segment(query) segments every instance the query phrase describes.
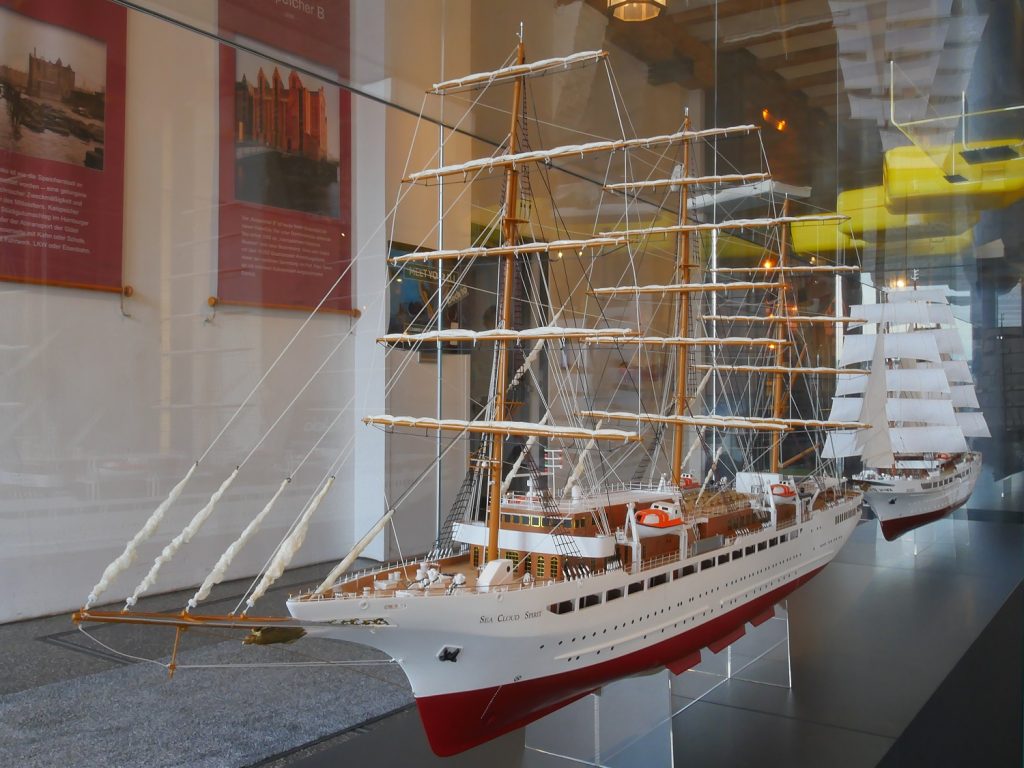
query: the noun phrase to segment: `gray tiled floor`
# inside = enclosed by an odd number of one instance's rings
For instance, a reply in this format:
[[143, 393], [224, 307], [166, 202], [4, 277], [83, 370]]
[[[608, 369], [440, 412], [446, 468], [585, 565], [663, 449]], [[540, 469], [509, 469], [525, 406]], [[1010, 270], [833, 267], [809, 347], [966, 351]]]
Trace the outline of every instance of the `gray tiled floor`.
[[[403, 671], [376, 651], [344, 643], [309, 638], [291, 645], [243, 646], [239, 633], [189, 631], [183, 634], [178, 670], [172, 682], [163, 667], [118, 656], [75, 629], [66, 615], [0, 626], [0, 652], [5, 671], [0, 684], [0, 752], [2, 764], [30, 768], [57, 766], [245, 766], [408, 707], [413, 700]], [[174, 631], [125, 625], [92, 625], [87, 631], [103, 644], [140, 658], [167, 662]], [[268, 598], [267, 612], [281, 613], [286, 592], [322, 574], [324, 567], [292, 570]], [[206, 607], [212, 612], [230, 609], [244, 584], [223, 584]], [[177, 593], [142, 600], [140, 610], [178, 610], [188, 595]], [[361, 662], [359, 666], [322, 664], [331, 661]]]

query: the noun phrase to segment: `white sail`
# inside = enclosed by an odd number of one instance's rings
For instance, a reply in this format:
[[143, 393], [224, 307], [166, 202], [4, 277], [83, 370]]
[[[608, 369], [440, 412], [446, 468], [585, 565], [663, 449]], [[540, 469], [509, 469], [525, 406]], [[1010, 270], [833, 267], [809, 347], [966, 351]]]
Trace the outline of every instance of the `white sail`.
[[[958, 422], [952, 401], [947, 399], [917, 399], [890, 397], [885, 401], [885, 413], [887, 422], [905, 423], [910, 422], [938, 426], [957, 426]], [[833, 406], [828, 419], [836, 422], [855, 421], [862, 418], [862, 411], [864, 404], [864, 397], [836, 397], [833, 402]]]
[[939, 352], [946, 355], [964, 356], [964, 351], [963, 344], [959, 332], [953, 328], [940, 328], [920, 331], [916, 333], [920, 335], [929, 335], [934, 338]]
[[822, 451], [822, 457], [827, 459], [846, 458], [860, 455], [861, 448], [858, 444], [858, 431], [848, 430], [831, 432], [827, 434], [825, 444]]
[[858, 396], [856, 397], [835, 397], [829, 415], [829, 419], [839, 421], [860, 419], [863, 407], [863, 398]]
[[[891, 369], [885, 370], [886, 389], [890, 392], [912, 392], [949, 394], [950, 387], [944, 371], [940, 368], [931, 369], [927, 368], [918, 369]], [[869, 377], [857, 375], [839, 375], [837, 379], [836, 395], [859, 394], [865, 392]]]
[[983, 415], [981, 412], [957, 412], [956, 419], [965, 437], [992, 437]]
[[947, 295], [949, 290], [948, 286], [929, 286], [920, 288], [891, 289], [887, 291], [889, 303], [922, 302], [928, 302], [944, 304], [948, 303]]
[[956, 384], [966, 384], [973, 383], [973, 378], [968, 363], [961, 360], [947, 360], [942, 362], [942, 366], [951, 385]]
[[920, 332], [849, 335], [844, 337], [843, 346], [838, 365], [842, 367], [873, 360], [876, 339], [884, 339], [885, 349], [885, 358], [894, 359], [909, 359], [939, 362], [941, 357], [935, 338]]
[[953, 409], [953, 404], [950, 400], [928, 399], [889, 398], [886, 403], [886, 412], [889, 422], [904, 423], [910, 422], [936, 426], [957, 426], [956, 414]]
[[862, 318], [868, 323], [913, 324], [941, 324], [950, 325], [954, 324], [955, 319], [949, 306], [945, 304], [918, 302], [895, 303], [860, 305], [852, 305], [849, 310], [851, 315]]
[[887, 374], [895, 372], [885, 369], [885, 344], [876, 344], [872, 360], [871, 373], [867, 378], [863, 401], [861, 418], [872, 427], [857, 435], [856, 443], [865, 465], [878, 467], [891, 466], [894, 462], [894, 443], [888, 421], [886, 391], [889, 384]]
[[[889, 430], [893, 453], [960, 453], [968, 450], [963, 434], [959, 430], [946, 427], [927, 426], [923, 427], [896, 427]], [[869, 466], [888, 466], [887, 464], [870, 462], [865, 451], [864, 458], [865, 464]]]
[[974, 386], [970, 384], [965, 385], [955, 385], [951, 387], [952, 403], [954, 407], [961, 408], [980, 408]]

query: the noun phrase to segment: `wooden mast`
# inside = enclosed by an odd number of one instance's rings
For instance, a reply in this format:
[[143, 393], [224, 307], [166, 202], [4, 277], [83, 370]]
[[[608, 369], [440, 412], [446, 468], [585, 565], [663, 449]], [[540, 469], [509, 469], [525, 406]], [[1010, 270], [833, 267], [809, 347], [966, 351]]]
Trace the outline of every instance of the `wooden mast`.
[[[491, 561], [498, 558], [498, 546], [503, 460], [503, 441], [501, 435], [493, 435], [491, 448], [490, 483], [487, 560]], [[518, 171], [515, 165], [511, 164], [506, 167], [504, 211], [502, 222], [502, 245], [508, 246], [516, 244], [518, 225]], [[499, 340], [498, 345], [494, 419], [500, 422], [506, 419], [506, 394], [509, 352], [507, 340]], [[500, 310], [502, 328], [509, 328], [512, 320], [512, 293], [515, 274], [515, 253], [509, 253], [502, 256], [502, 288]], [[522, 101], [523, 75], [513, 81], [513, 99], [508, 148], [510, 154], [515, 153], [518, 140], [518, 131]], [[517, 49], [517, 65], [525, 64], [525, 49], [521, 33]]]
[[[682, 344], [677, 352], [675, 414], [681, 416], [685, 414], [686, 404], [686, 388], [688, 357], [688, 345]], [[688, 284], [690, 280], [690, 234], [688, 230], [680, 230], [677, 237], [676, 274], [682, 284]], [[686, 426], [681, 423], [675, 427], [672, 460], [672, 482], [677, 486], [681, 485], [682, 465]], [[679, 294], [677, 331], [679, 337], [687, 337], [689, 333], [689, 293], [684, 291]], [[678, 224], [682, 226], [686, 223], [688, 200], [688, 185], [684, 183], [680, 187]], [[689, 166], [690, 142], [683, 142], [682, 178], [687, 176]], [[684, 117], [683, 130], [688, 132], [692, 126], [688, 114]]]
[[[785, 276], [785, 265], [788, 247], [787, 229], [784, 224], [781, 229], [778, 268], [778, 282], [781, 284], [777, 312], [780, 317], [788, 316], [787, 295]], [[777, 371], [773, 376], [772, 398], [773, 402], [773, 419], [782, 418], [783, 408], [783, 372]], [[785, 367], [787, 345], [783, 343], [788, 323], [778, 322], [776, 326], [776, 346], [775, 365], [776, 369]], [[773, 434], [771, 446], [771, 461], [770, 472], [779, 473], [782, 465], [781, 458], [781, 448], [782, 434]], [[783, 218], [788, 217], [790, 202], [788, 198], [783, 202], [782, 213]]]

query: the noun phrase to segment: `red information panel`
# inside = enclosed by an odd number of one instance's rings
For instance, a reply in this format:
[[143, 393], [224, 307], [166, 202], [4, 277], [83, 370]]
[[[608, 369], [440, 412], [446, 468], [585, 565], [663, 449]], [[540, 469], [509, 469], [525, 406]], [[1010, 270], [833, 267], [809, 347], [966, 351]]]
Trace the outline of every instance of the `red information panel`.
[[106, 0], [0, 0], [0, 189], [0, 279], [13, 281], [119, 291], [122, 283], [125, 105], [126, 10]]
[[[220, 0], [221, 33], [242, 43], [238, 49], [222, 45], [220, 65], [220, 226], [218, 299], [227, 303], [272, 307], [310, 309], [327, 296], [323, 309], [342, 311], [352, 309], [350, 278], [350, 101], [348, 92], [281, 61], [308, 61], [345, 77], [348, 69], [348, 0]], [[282, 53], [278, 61], [248, 51], [263, 42]]]

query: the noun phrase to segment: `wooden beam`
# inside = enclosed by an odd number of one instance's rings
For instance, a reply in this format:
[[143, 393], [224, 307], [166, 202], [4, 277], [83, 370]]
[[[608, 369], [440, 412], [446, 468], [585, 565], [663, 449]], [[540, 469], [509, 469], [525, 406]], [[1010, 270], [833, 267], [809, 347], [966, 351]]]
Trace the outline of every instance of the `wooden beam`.
[[836, 57], [836, 46], [833, 42], [826, 45], [795, 52], [762, 58], [758, 60], [759, 66], [763, 69], [774, 72], [780, 69], [799, 66], [824, 61], [834, 62]]
[[788, 78], [783, 77], [784, 82], [792, 89], [799, 90], [818, 85], [833, 84], [837, 83], [837, 65], [834, 59], [828, 70], [813, 74], [792, 78]]
[[723, 41], [719, 41], [719, 51], [725, 52], [753, 47], [777, 40], [783, 40], [787, 42], [787, 46], [794, 43], [801, 37], [833, 29], [835, 23], [830, 20], [823, 20], [788, 31], [776, 27], [741, 35], [735, 35]]
[[706, 5], [696, 8], [679, 11], [667, 11], [664, 15], [676, 25], [691, 25], [709, 22], [716, 19], [716, 5], [718, 21], [725, 19], [765, 10], [769, 10], [779, 7], [784, 4], [773, 0], [716, 0]]

